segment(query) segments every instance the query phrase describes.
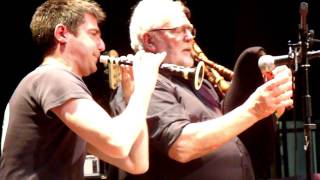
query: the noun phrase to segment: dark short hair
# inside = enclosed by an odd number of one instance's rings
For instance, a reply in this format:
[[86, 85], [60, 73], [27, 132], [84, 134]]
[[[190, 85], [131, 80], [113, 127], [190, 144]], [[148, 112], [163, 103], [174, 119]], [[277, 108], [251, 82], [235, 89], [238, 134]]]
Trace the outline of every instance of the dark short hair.
[[60, 24], [60, 23], [65, 25], [71, 33], [76, 34], [79, 26], [83, 23], [85, 14], [89, 14], [95, 16], [99, 24], [105, 21], [106, 16], [100, 5], [93, 1], [87, 0], [48, 0], [37, 8], [32, 18], [30, 25], [33, 40], [36, 42], [42, 52], [42, 53], [46, 53], [55, 46], [54, 32], [56, 25]]

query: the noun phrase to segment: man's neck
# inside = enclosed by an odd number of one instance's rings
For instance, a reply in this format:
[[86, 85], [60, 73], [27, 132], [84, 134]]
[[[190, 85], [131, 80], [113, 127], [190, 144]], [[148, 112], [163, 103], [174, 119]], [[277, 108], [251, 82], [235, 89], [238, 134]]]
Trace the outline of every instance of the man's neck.
[[53, 56], [47, 56], [49, 57], [45, 57], [42, 63], [42, 65], [51, 65], [55, 66], [60, 67], [69, 71], [74, 73], [76, 73], [72, 71], [72, 66], [65, 61], [61, 58], [51, 57]]

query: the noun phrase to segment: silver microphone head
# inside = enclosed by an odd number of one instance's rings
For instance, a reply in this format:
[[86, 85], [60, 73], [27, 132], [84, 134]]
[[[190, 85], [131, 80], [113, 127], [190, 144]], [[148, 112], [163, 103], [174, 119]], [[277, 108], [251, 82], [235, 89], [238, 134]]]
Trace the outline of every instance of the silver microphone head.
[[271, 72], [275, 67], [275, 60], [273, 56], [269, 55], [264, 55], [260, 57], [258, 61], [258, 65], [262, 73], [265, 72]]

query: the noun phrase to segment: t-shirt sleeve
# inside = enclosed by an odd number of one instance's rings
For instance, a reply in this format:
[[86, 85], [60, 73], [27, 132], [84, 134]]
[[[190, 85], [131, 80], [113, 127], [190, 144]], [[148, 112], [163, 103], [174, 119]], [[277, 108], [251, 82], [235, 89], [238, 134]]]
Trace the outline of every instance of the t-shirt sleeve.
[[51, 109], [60, 105], [71, 99], [78, 99], [82, 98], [87, 99], [93, 99], [90, 92], [85, 84], [82, 79], [67, 71], [59, 69], [55, 69], [49, 71], [45, 73], [40, 77], [39, 77], [35, 86], [34, 90], [35, 95], [34, 95], [41, 104], [45, 113], [46, 113]]
[[158, 82], [154, 92], [151, 99], [148, 111], [148, 122], [150, 141], [151, 146], [152, 146], [162, 153], [167, 154], [171, 145], [173, 144], [180, 135], [183, 129], [187, 124], [191, 123], [189, 116], [185, 109], [181, 103], [179, 103], [181, 99], [179, 94], [176, 89], [172, 84], [162, 81]]

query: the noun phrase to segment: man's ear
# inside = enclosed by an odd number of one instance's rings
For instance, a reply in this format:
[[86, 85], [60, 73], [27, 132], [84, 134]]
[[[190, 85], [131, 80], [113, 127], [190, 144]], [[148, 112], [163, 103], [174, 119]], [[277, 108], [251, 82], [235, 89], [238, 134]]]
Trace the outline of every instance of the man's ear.
[[66, 39], [68, 32], [68, 31], [65, 25], [61, 24], [57, 24], [59, 25], [56, 25], [54, 32], [55, 39], [59, 42], [62, 43], [66, 43], [67, 40]]
[[156, 46], [154, 41], [154, 37], [150, 34], [149, 33], [145, 33], [144, 35], [143, 33], [142, 39], [143, 45], [145, 50], [151, 52], [155, 52], [156, 50]]

